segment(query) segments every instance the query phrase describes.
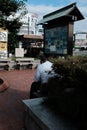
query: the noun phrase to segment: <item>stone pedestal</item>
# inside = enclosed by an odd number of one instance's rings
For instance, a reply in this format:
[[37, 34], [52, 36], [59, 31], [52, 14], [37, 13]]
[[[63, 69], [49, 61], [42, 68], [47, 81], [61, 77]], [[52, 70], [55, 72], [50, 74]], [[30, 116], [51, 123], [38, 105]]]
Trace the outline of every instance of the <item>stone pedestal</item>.
[[37, 98], [35, 99], [29, 99], [23, 100], [23, 102], [25, 106], [25, 126], [27, 130], [77, 130], [70, 122], [65, 120], [57, 115], [53, 112], [47, 107], [43, 104], [43, 98]]
[[15, 48], [15, 57], [24, 57], [24, 48]]

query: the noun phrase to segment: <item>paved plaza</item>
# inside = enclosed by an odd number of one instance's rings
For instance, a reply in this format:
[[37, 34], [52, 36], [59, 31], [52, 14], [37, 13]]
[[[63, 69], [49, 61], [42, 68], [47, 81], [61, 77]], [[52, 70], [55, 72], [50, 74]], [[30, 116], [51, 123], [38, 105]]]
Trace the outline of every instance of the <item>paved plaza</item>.
[[22, 129], [24, 126], [24, 105], [22, 101], [22, 100], [30, 98], [29, 97], [29, 95], [30, 87], [34, 77], [35, 69], [27, 69], [23, 70], [14, 70], [8, 71], [4, 70], [0, 70], [0, 79], [3, 76], [9, 83], [9, 88], [3, 92], [0, 93], [0, 130], [22, 130]]

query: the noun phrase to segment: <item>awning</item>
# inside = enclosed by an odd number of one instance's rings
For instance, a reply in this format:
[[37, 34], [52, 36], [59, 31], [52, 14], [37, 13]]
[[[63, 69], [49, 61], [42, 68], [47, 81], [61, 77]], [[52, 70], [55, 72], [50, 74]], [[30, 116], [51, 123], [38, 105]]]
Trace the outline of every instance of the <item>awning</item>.
[[36, 39], [39, 40], [37, 39], [43, 40], [43, 36], [39, 35], [41, 36], [37, 35], [23, 35], [23, 39], [24, 38], [28, 39], [26, 38], [31, 39]]

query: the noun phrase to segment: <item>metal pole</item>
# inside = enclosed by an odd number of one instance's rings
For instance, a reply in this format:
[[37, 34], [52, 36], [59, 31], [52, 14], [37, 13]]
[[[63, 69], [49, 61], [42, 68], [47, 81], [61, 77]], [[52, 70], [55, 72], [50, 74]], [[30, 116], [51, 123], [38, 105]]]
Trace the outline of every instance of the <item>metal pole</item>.
[[29, 33], [29, 16], [28, 18], [28, 35]]

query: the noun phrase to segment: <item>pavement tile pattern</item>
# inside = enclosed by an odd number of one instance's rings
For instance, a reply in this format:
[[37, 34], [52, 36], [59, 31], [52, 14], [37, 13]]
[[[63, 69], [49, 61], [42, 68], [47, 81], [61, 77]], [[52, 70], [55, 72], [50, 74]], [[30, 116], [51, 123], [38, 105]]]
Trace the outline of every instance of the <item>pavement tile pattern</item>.
[[35, 69], [27, 69], [23, 70], [14, 70], [8, 71], [4, 70], [0, 70], [0, 77], [4, 77], [9, 83], [9, 88], [4, 91], [0, 93], [0, 130], [22, 130], [22, 129], [24, 126], [24, 105], [22, 101], [22, 100], [30, 98], [29, 97], [29, 93], [31, 84], [34, 78]]

